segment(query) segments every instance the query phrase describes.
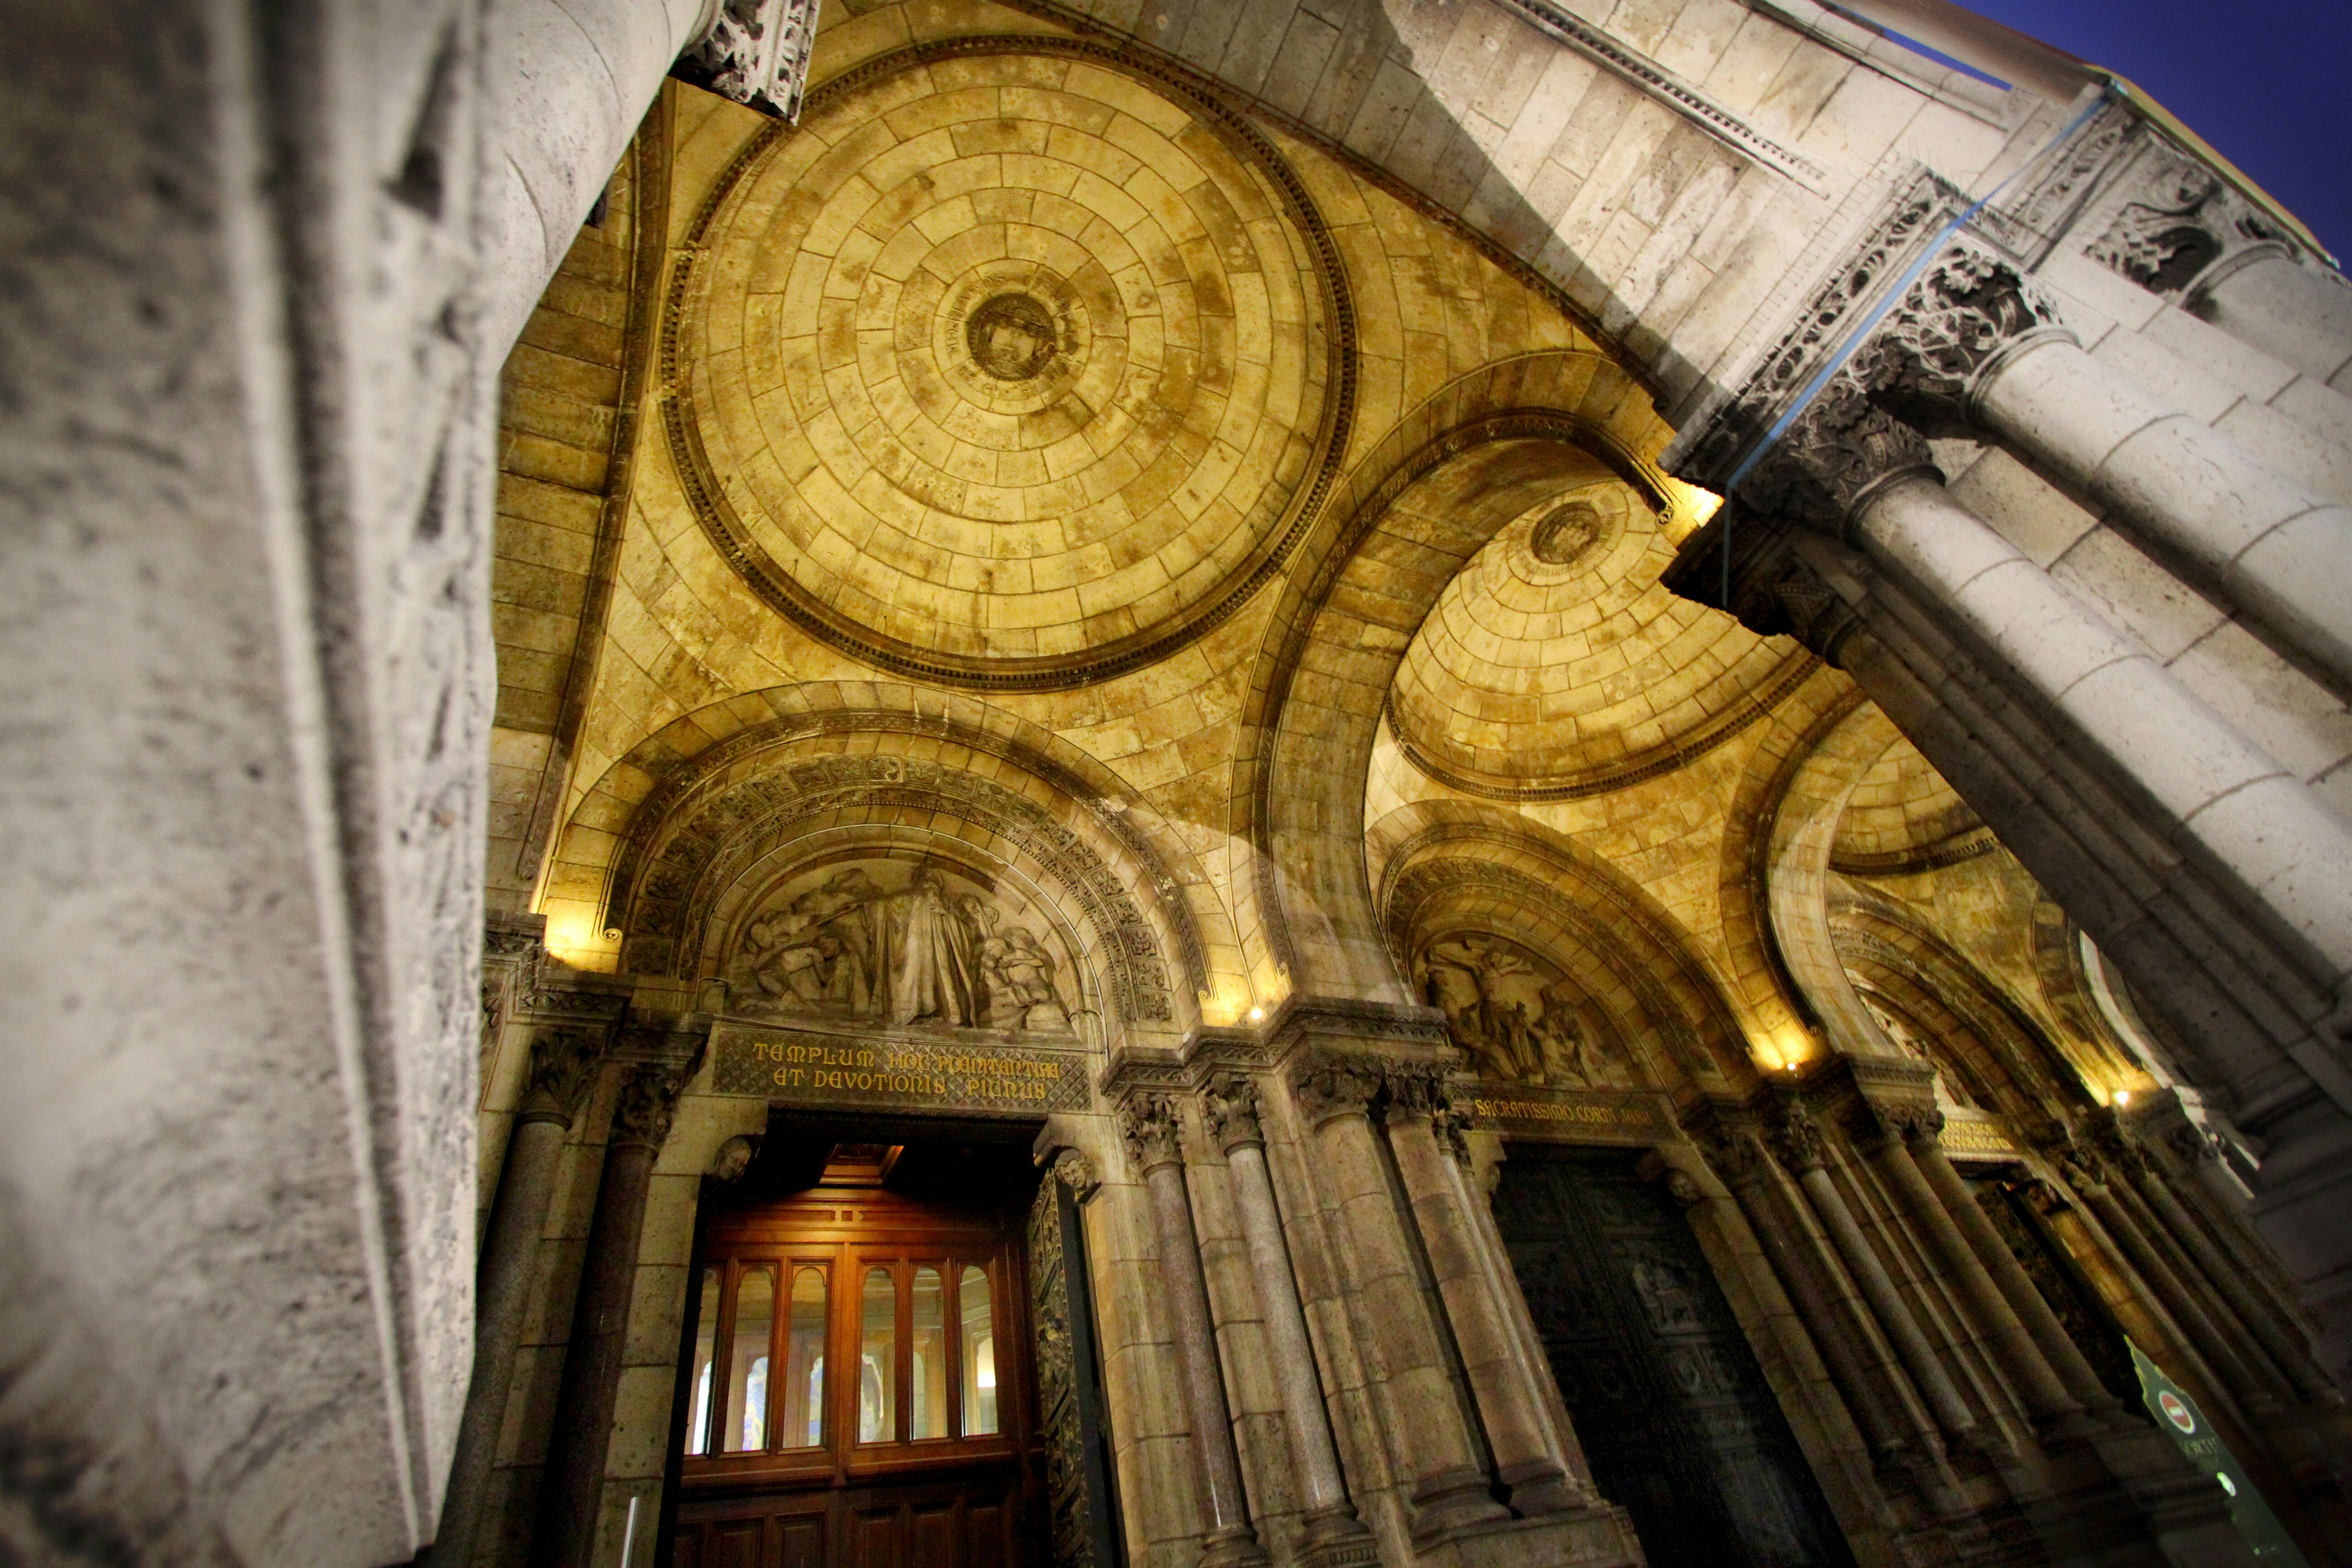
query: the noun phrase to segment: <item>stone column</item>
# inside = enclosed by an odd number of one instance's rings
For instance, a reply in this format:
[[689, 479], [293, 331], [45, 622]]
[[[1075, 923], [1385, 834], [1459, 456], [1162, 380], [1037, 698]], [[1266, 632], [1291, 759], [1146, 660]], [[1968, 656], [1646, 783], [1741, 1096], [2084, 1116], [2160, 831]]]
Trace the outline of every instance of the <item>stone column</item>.
[[1740, 1128], [1720, 1128], [1714, 1141], [1709, 1158], [1748, 1217], [1856, 1423], [1876, 1465], [1901, 1466], [1918, 1457], [1917, 1446], [1936, 1449], [1941, 1442], [1923, 1417], [1915, 1424], [1896, 1410], [1874, 1380], [1867, 1350], [1868, 1334], [1840, 1289], [1825, 1277], [1824, 1263], [1781, 1198], [1769, 1157], [1756, 1131]]
[[1265, 1554], [1249, 1519], [1183, 1168], [1177, 1108], [1166, 1096], [1144, 1094], [1129, 1100], [1118, 1110], [1121, 1127], [1150, 1194], [1169, 1309], [1174, 1321], [1188, 1410], [1206, 1493], [1207, 1526], [1202, 1568], [1230, 1568], [1265, 1562]]
[[438, 1532], [428, 1556], [435, 1568], [466, 1568], [475, 1558], [483, 1510], [511, 1386], [528, 1293], [564, 1142], [587, 1091], [604, 1044], [596, 1031], [559, 1027], [532, 1042], [526, 1087], [509, 1143], [479, 1264], [474, 1364]]
[[1370, 1537], [1347, 1493], [1313, 1348], [1284, 1237], [1281, 1216], [1267, 1163], [1255, 1084], [1236, 1073], [1215, 1079], [1202, 1094], [1204, 1121], [1227, 1161], [1276, 1370], [1281, 1387], [1303, 1495], [1304, 1554], [1312, 1562], [1359, 1561]]
[[2117, 1406], [2041, 1290], [2030, 1278], [1977, 1202], [1940, 1144], [1941, 1115], [1917, 1117], [1904, 1129], [1912, 1160], [1996, 1284], [2074, 1402], [2087, 1411], [2109, 1413]]
[[2108, 519], [2140, 539], [2197, 586], [2243, 610], [2253, 624], [2331, 674], [2340, 689], [2352, 686], [2352, 510], [2314, 493], [2267, 467], [2229, 437], [2182, 413], [2084, 351], [2039, 285], [1989, 252], [1963, 242], [1929, 267], [1853, 361], [1853, 374], [1889, 410], [1931, 435], [1990, 435], [2035, 467], [2092, 499]]
[[1332, 1210], [1343, 1258], [1349, 1261], [1357, 1316], [1375, 1359], [1374, 1379], [1383, 1384], [1401, 1468], [1411, 1479], [1417, 1537], [1509, 1517], [1495, 1500], [1448, 1374], [1413, 1255], [1393, 1198], [1370, 1111], [1382, 1087], [1383, 1065], [1377, 1060], [1314, 1051], [1301, 1059], [1292, 1084], [1301, 1115], [1313, 1131], [1321, 1180]]
[[[1590, 1503], [1549, 1444], [1533, 1386], [1512, 1352], [1512, 1331], [1476, 1256], [1479, 1240], [1461, 1194], [1456, 1161], [1466, 1161], [1437, 1069], [1391, 1075], [1391, 1095], [1387, 1124], [1392, 1150], [1496, 1462], [1497, 1479], [1509, 1488], [1511, 1509], [1527, 1516], [1567, 1511]], [[1439, 1118], [1447, 1118], [1442, 1144]]]
[[2036, 1426], [2045, 1429], [2082, 1421], [2084, 1412], [2042, 1352], [1960, 1228], [1958, 1216], [1950, 1211], [1916, 1164], [1906, 1143], [1906, 1133], [1931, 1122], [1940, 1127], [1941, 1115], [1931, 1107], [1880, 1108], [1864, 1100], [1857, 1110], [1863, 1150], [1887, 1183], [1967, 1307], [1990, 1355], [2009, 1381]]
[[646, 1206], [655, 1162], [667, 1134], [688, 1073], [683, 1064], [651, 1061], [633, 1067], [622, 1086], [595, 1202], [540, 1494], [529, 1559], [531, 1568], [587, 1568], [593, 1552]]
[[1795, 1177], [1835, 1248], [1942, 1430], [1953, 1443], [1965, 1447], [1982, 1446], [1979, 1425], [1829, 1174], [1818, 1129], [1801, 1105], [1791, 1102], [1780, 1106], [1779, 1125], [1774, 1129], [1776, 1151]]

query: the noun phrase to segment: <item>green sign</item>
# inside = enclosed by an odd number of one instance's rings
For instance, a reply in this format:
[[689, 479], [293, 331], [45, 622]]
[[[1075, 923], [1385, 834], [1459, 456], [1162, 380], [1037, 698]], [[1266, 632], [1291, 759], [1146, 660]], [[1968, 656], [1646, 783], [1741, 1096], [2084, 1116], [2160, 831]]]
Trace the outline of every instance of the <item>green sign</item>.
[[2189, 1396], [2133, 1344], [2130, 1348], [2147, 1405], [2162, 1429], [2199, 1470], [2210, 1475], [2228, 1496], [2231, 1520], [2258, 1561], [2288, 1568], [2308, 1568], [2308, 1563], [2231, 1452]]

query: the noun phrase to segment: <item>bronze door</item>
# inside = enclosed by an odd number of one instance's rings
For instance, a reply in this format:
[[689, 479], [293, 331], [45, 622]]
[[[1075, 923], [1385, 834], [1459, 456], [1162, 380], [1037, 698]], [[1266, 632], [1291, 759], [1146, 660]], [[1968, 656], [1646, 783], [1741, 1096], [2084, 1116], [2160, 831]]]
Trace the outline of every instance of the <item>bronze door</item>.
[[1652, 1564], [1673, 1568], [1838, 1568], [1852, 1562], [1846, 1544], [1680, 1208], [1654, 1184], [1637, 1179], [1626, 1157], [1547, 1158], [1545, 1151], [1513, 1148], [1493, 1208], [1511, 1261], [1601, 1493], [1628, 1510]]
[[919, 1202], [876, 1187], [816, 1187], [777, 1203], [711, 1221], [696, 1264], [672, 1568], [1023, 1568], [1037, 1560], [1033, 1495], [1034, 1403], [1027, 1355], [1026, 1289], [1017, 1224]]

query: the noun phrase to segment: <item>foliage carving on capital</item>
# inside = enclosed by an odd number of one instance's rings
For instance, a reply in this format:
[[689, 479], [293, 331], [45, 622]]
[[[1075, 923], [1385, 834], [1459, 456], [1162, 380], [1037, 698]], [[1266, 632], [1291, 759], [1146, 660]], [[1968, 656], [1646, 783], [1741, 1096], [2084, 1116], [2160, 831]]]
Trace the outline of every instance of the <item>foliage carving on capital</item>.
[[1768, 1157], [1754, 1128], [1733, 1125], [1717, 1125], [1702, 1142], [1703, 1153], [1709, 1165], [1725, 1179], [1727, 1185], [1739, 1186], [1765, 1173]]
[[1769, 1132], [1774, 1153], [1791, 1173], [1801, 1176], [1825, 1165], [1825, 1152], [1819, 1129], [1803, 1104], [1790, 1099], [1778, 1105]]
[[641, 1144], [658, 1151], [668, 1135], [688, 1074], [686, 1066], [668, 1063], [644, 1063], [634, 1069], [623, 1084], [614, 1117], [611, 1144], [616, 1148], [625, 1144]]
[[1914, 474], [1941, 479], [1924, 434], [1876, 404], [1851, 364], [1833, 375], [1740, 489], [1741, 499], [1759, 512], [1785, 517], [1841, 537], [1863, 505], [1886, 487]]
[[1164, 1165], [1181, 1163], [1181, 1116], [1171, 1097], [1162, 1094], [1136, 1094], [1118, 1108], [1118, 1123], [1139, 1170], [1147, 1173]]
[[789, 122], [798, 120], [819, 9], [814, 0], [719, 0], [707, 29], [682, 52], [671, 74], [723, 98]]
[[1963, 242], [1948, 251], [1923, 273], [1849, 363], [1850, 372], [1893, 415], [1931, 436], [1968, 436], [1976, 426], [1975, 400], [2003, 362], [2023, 348], [2053, 339], [2076, 340], [2060, 319], [2054, 301], [2036, 279], [1991, 252]]
[[543, 1031], [530, 1045], [528, 1076], [520, 1111], [524, 1118], [553, 1120], [568, 1129], [583, 1102], [594, 1068], [603, 1054], [602, 1033], [584, 1028], [561, 1027]]
[[1264, 1145], [1258, 1095], [1255, 1083], [1239, 1073], [1225, 1073], [1212, 1080], [1202, 1092], [1203, 1119], [1213, 1141], [1225, 1152], [1245, 1144]]
[[1945, 1114], [1935, 1105], [1901, 1107], [1892, 1113], [1892, 1119], [1906, 1143], [1915, 1148], [1924, 1148], [1937, 1144], [1946, 1123]]
[[1384, 1086], [1381, 1064], [1366, 1058], [1318, 1052], [1307, 1057], [1294, 1077], [1294, 1094], [1301, 1111], [1316, 1128], [1335, 1118], [1349, 1114], [1366, 1114]]
[[2148, 150], [2130, 174], [2127, 195], [2102, 232], [2084, 248], [2088, 258], [2152, 293], [2171, 298], [2186, 293], [2221, 260], [2259, 247], [2297, 257], [2297, 247], [2284, 227], [2258, 209], [2214, 170], [2160, 142]]

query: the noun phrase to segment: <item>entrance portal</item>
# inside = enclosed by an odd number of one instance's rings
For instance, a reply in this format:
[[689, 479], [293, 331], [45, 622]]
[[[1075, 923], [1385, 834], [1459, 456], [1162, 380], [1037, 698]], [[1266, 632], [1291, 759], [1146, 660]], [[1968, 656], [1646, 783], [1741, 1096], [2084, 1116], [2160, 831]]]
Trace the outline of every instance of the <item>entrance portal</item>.
[[1848, 1549], [1679, 1206], [1655, 1184], [1637, 1179], [1625, 1154], [1574, 1158], [1515, 1145], [1493, 1205], [1510, 1258], [1602, 1495], [1627, 1508], [1652, 1563], [1806, 1568], [1852, 1564]]
[[695, 1262], [672, 1568], [1024, 1568], [1040, 1561], [1041, 1510], [1023, 1220], [1037, 1179], [1017, 1152], [1002, 1148], [835, 1143], [814, 1185], [712, 1215], [704, 1225]]

